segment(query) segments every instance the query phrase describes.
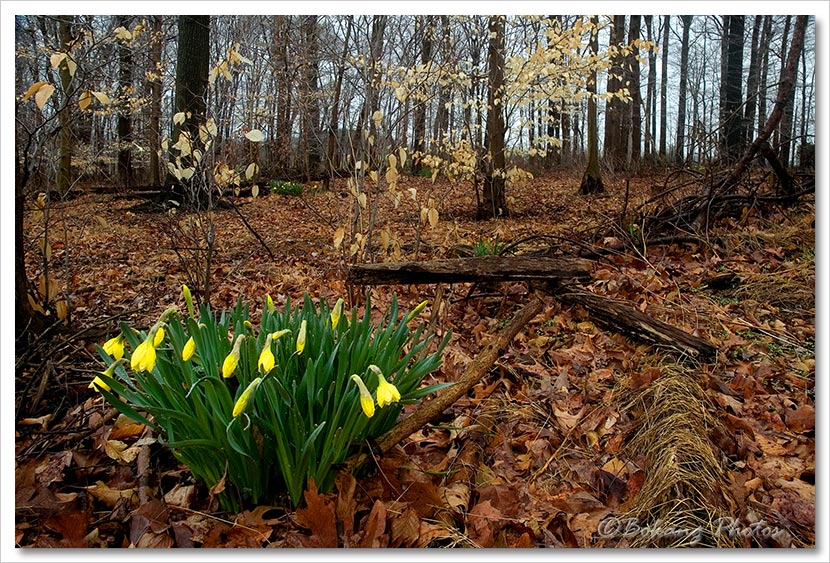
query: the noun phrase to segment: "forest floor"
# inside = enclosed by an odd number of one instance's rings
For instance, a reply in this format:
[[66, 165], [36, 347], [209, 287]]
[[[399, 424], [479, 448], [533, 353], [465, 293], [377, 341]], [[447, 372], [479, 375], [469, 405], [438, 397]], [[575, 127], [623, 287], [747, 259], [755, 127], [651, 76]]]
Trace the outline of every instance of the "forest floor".
[[[71, 331], [40, 340], [17, 369], [16, 488], [16, 544], [22, 547], [152, 546], [205, 547], [455, 547], [605, 547], [649, 545], [815, 546], [815, 245], [813, 196], [788, 209], [750, 210], [711, 229], [709, 243], [648, 245], [597, 258], [588, 291], [629, 303], [643, 312], [715, 344], [718, 356], [708, 363], [679, 361], [676, 355], [597, 327], [586, 311], [543, 294], [544, 309], [522, 330], [483, 380], [441, 417], [379, 459], [355, 487], [308, 497], [309, 505], [296, 511], [285, 506], [253, 507], [239, 514], [219, 513], [202, 487], [141, 427], [124, 422], [87, 384], [101, 367], [94, 348], [116, 332], [119, 321], [145, 329], [169, 306], [181, 306], [181, 283], [192, 282], [176, 251], [176, 231], [193, 224], [193, 215], [141, 212], [140, 199], [113, 192], [91, 192], [51, 206], [51, 275], [71, 292]], [[470, 255], [477, 241], [502, 241], [515, 254], [536, 250], [576, 253], [588, 243], [611, 247], [639, 228], [613, 231], [627, 198], [630, 211], [663, 186], [663, 177], [632, 178], [628, 196], [624, 179], [609, 180], [604, 196], [578, 196], [579, 178], [547, 175], [509, 192], [512, 215], [506, 219], [475, 221], [473, 188], [420, 178], [400, 178], [401, 189], [416, 188], [418, 203], [405, 199], [397, 209], [384, 203], [378, 213], [378, 231], [386, 229], [391, 239], [381, 261], [400, 251], [401, 258], [422, 260]], [[235, 199], [241, 212], [273, 253], [273, 260], [231, 208], [215, 211], [216, 249], [211, 270], [213, 309], [230, 308], [239, 297], [258, 305], [269, 293], [278, 305], [307, 292], [331, 304], [346, 293], [344, 254], [332, 244], [335, 229], [347, 221], [353, 207], [344, 181], [337, 180], [329, 191], [308, 190], [302, 197], [275, 194]], [[530, 297], [527, 283], [447, 285], [438, 316], [438, 330], [454, 332], [436, 379], [452, 381]], [[435, 297], [435, 285], [371, 287], [372, 306], [384, 311], [394, 290], [405, 309]], [[650, 413], [662, 411], [688, 388], [681, 401], [694, 416], [654, 421]], [[436, 227], [420, 226], [420, 208], [432, 196], [441, 217]], [[737, 276], [731, 286], [713, 290], [705, 281], [728, 272]], [[42, 261], [35, 248], [27, 257], [31, 279], [39, 279]], [[29, 214], [27, 232], [40, 229]], [[649, 423], [658, 426], [649, 446]]]

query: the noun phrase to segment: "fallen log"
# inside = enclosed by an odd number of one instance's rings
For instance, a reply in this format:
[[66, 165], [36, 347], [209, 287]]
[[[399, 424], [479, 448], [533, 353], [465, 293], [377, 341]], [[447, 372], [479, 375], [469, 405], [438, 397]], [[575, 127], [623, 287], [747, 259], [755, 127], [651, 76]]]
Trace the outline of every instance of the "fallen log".
[[[433, 420], [470, 390], [474, 385], [480, 381], [519, 332], [529, 321], [542, 311], [543, 301], [535, 296], [529, 303], [516, 314], [508, 325], [496, 336], [494, 340], [477, 355], [457, 381], [432, 400], [422, 404], [416, 411], [393, 427], [376, 442], [381, 452], [386, 452], [405, 438], [416, 432]], [[369, 457], [367, 453], [360, 453], [345, 461], [345, 471], [350, 472], [367, 461]]]
[[592, 321], [606, 328], [649, 343], [676, 349], [687, 355], [697, 359], [710, 359], [715, 357], [718, 348], [707, 341], [666, 323], [653, 318], [624, 303], [571, 286], [555, 286], [548, 284], [548, 292], [554, 295], [564, 303], [580, 305], [590, 312]]
[[573, 258], [511, 256], [485, 256], [468, 258], [434, 260], [426, 262], [408, 262], [353, 265], [349, 269], [346, 280], [348, 284], [359, 285], [412, 284], [469, 282], [543, 280], [547, 281], [570, 280], [588, 280], [593, 262], [585, 259]]

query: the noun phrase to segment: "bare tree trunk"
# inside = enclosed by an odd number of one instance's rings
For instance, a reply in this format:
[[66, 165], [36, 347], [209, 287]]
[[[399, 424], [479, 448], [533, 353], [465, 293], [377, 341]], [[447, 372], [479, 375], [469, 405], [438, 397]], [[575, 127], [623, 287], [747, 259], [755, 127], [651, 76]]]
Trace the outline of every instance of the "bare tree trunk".
[[799, 15], [796, 19], [792, 41], [786, 60], [786, 64], [781, 71], [777, 96], [773, 109], [764, 127], [759, 135], [747, 149], [730, 174], [718, 187], [720, 191], [728, 191], [735, 186], [746, 171], [750, 163], [761, 148], [768, 140], [778, 125], [784, 112], [787, 101], [791, 96], [793, 91], [797, 72], [798, 61], [803, 45], [805, 32], [809, 15]]
[[288, 49], [290, 25], [292, 16], [288, 15], [276, 15], [274, 19], [274, 35], [276, 65], [279, 81], [277, 91], [277, 113], [275, 134], [276, 138], [276, 151], [279, 172], [283, 175], [287, 175], [291, 165], [291, 112], [290, 79]]
[[[427, 100], [415, 100], [414, 130], [413, 132], [414, 140], [412, 166], [413, 173], [418, 174], [422, 171], [422, 158], [426, 151], [426, 112]], [[416, 35], [421, 36], [421, 65], [428, 65], [432, 60], [433, 16], [427, 15], [415, 17]]]
[[164, 40], [162, 33], [162, 16], [158, 15], [152, 18], [150, 54], [150, 72], [152, 77], [149, 81], [150, 93], [150, 115], [148, 131], [149, 159], [149, 181], [151, 185], [157, 186], [161, 184], [160, 165], [161, 106], [162, 92], [161, 59]]
[[758, 99], [758, 88], [760, 76], [759, 51], [760, 47], [759, 44], [763, 15], [757, 15], [754, 20], [751, 43], [749, 72], [747, 82], [746, 102], [744, 116], [744, 125], [748, 139], [754, 138], [755, 126], [755, 118]]
[[663, 52], [661, 66], [661, 90], [660, 95], [661, 103], [660, 126], [660, 145], [659, 154], [662, 159], [667, 158], [667, 82], [669, 35], [671, 15], [665, 15], [664, 19], [663, 40], [662, 38], [661, 48]]
[[766, 15], [764, 19], [761, 43], [763, 52], [763, 58], [761, 66], [761, 74], [759, 82], [758, 115], [758, 131], [762, 130], [767, 118], [767, 109], [766, 105], [767, 99], [767, 94], [766, 92], [768, 81], [769, 58], [772, 29], [772, 16]]
[[317, 15], [302, 16], [302, 29], [304, 52], [302, 64], [303, 72], [300, 84], [301, 112], [301, 129], [299, 155], [302, 163], [302, 170], [308, 182], [319, 177], [321, 155], [319, 134], [320, 112], [317, 96], [318, 92], [318, 79], [319, 75], [318, 64]]
[[[588, 163], [581, 182], [580, 190], [581, 194], [589, 194], [603, 192], [604, 188], [599, 165], [598, 144], [597, 106], [595, 97], [597, 88], [596, 83], [596, 68], [591, 70], [587, 86], [588, 93], [587, 128], [588, 152]], [[598, 34], [596, 28], [598, 24], [598, 16], [591, 16], [591, 23], [594, 27], [591, 32], [590, 42], [589, 46], [593, 54], [598, 53]]]
[[[649, 50], [648, 56], [649, 66], [645, 112], [644, 154], [647, 158], [652, 156], [654, 152], [654, 137], [656, 134], [656, 65], [656, 54], [653, 50]], [[647, 15], [645, 18], [647, 33], [647, 42], [653, 42], [653, 16]]]
[[502, 98], [504, 89], [505, 41], [505, 16], [490, 16], [488, 27], [489, 34], [488, 55], [488, 103], [486, 148], [489, 156], [483, 189], [483, 199], [478, 210], [478, 218], [492, 218], [509, 215], [505, 193], [505, 138], [506, 128]]
[[[606, 114], [604, 138], [604, 157], [607, 164], [613, 169], [624, 167], [627, 150], [627, 141], [628, 137], [625, 131], [624, 104], [619, 98], [613, 97], [606, 102]], [[625, 80], [620, 78], [624, 75], [624, 57], [618, 53], [612, 56], [612, 66], [608, 74], [606, 91], [610, 93], [616, 92], [625, 86]], [[625, 15], [614, 15], [609, 44], [618, 48], [622, 48], [625, 38]]]
[[[129, 104], [125, 104], [119, 109], [117, 121], [118, 149], [118, 170], [120, 183], [126, 187], [134, 186], [134, 176], [131, 145], [133, 140], [132, 133], [132, 119]], [[118, 46], [119, 64], [119, 84], [121, 96], [125, 99], [130, 95], [132, 87], [132, 80], [133, 60], [131, 47], [124, 42], [119, 42]], [[131, 27], [131, 16], [118, 16], [118, 24], [128, 29]]]
[[724, 16], [724, 31], [723, 40], [726, 44], [727, 58], [722, 88], [723, 96], [721, 100], [721, 150], [722, 158], [729, 159], [736, 157], [742, 151], [745, 135], [743, 131], [741, 110], [742, 102], [741, 96], [742, 92], [744, 16], [740, 15]]
[[[794, 103], [795, 87], [785, 101], [785, 105], [780, 125], [778, 129], [779, 133], [779, 142], [778, 157], [785, 167], [789, 166], [790, 162], [790, 152], [792, 141], [792, 130], [794, 110]], [[782, 42], [782, 55], [785, 50], [786, 41]], [[789, 23], [790, 16], [787, 16], [787, 23]], [[785, 31], [785, 40], [787, 36]], [[799, 52], [799, 58], [801, 53]]]
[[335, 159], [335, 153], [337, 146], [337, 134], [339, 114], [339, 109], [343, 77], [345, 72], [346, 58], [348, 54], [350, 38], [353, 25], [353, 16], [347, 16], [347, 24], [342, 54], [336, 78], [332, 103], [331, 117], [329, 126], [326, 164], [328, 167], [328, 172], [323, 181], [324, 188], [328, 191], [330, 184], [330, 180], [335, 174], [338, 167], [338, 163]]
[[689, 42], [689, 33], [693, 16], [682, 16], [683, 27], [681, 52], [680, 71], [679, 99], [678, 106], [678, 122], [676, 136], [676, 142], [674, 156], [674, 161], [679, 164], [685, 162], [685, 131], [686, 125], [685, 121], [687, 89], [688, 64]]
[[[446, 105], [450, 103], [451, 87], [448, 85], [440, 85], [439, 89], [438, 102], [436, 110], [436, 115], [433, 130], [433, 136], [440, 147], [443, 146], [444, 137], [449, 131], [449, 110]], [[442, 29], [441, 54], [441, 65], [447, 66], [452, 55], [451, 50], [451, 33], [449, 16], [441, 14], [440, 18]]]
[[[58, 117], [60, 127], [59, 136], [59, 155], [57, 171], [57, 190], [63, 194], [69, 190], [72, 179], [71, 163], [72, 157], [72, 146], [71, 113], [69, 99], [71, 95], [71, 87], [72, 77], [69, 72], [68, 65], [64, 63], [59, 68], [59, 75], [63, 97], [62, 104]], [[58, 31], [61, 48], [68, 53], [72, 39], [71, 29], [75, 16], [71, 15], [59, 16], [59, 24]]]
[[[634, 167], [638, 167], [641, 154], [642, 126], [641, 108], [640, 77], [639, 48], [635, 48], [628, 57], [627, 64], [627, 74], [629, 78], [629, 89], [631, 98], [630, 105], [630, 162]], [[641, 16], [637, 15], [630, 16], [628, 41], [630, 45], [640, 38]]]

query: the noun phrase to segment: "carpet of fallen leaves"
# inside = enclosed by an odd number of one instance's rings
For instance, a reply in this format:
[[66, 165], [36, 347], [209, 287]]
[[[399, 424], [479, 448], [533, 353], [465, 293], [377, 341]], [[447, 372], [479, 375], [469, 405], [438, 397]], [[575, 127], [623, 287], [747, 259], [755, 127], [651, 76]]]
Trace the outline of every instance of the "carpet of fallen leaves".
[[[644, 389], [661, 376], [664, 352], [595, 326], [586, 312], [545, 295], [545, 309], [525, 327], [489, 373], [468, 395], [356, 477], [341, 473], [334, 493], [306, 492], [305, 505], [294, 511], [283, 499], [236, 514], [220, 513], [214, 500], [144, 427], [118, 416], [87, 386], [98, 364], [93, 346], [113, 334], [120, 320], [145, 328], [168, 306], [180, 304], [185, 271], [174, 250], [172, 222], [188, 221], [188, 215], [142, 212], [139, 197], [95, 191], [52, 205], [51, 274], [71, 292], [71, 330], [40, 343], [41, 357], [28, 358], [17, 370], [16, 544], [25, 547], [608, 547], [629, 545], [631, 538], [601, 525], [631, 509], [649, 471], [644, 459], [630, 456], [625, 448], [638, 415], [620, 408], [620, 388]], [[709, 409], [726, 430], [718, 445], [740, 530], [766, 525], [783, 533], [743, 535], [744, 546], [815, 546], [815, 497], [814, 208], [811, 199], [787, 210], [749, 211], [712, 229], [710, 244], [644, 245], [597, 259], [589, 291], [628, 302], [649, 315], [709, 340], [718, 347], [717, 359], [690, 371], [705, 391]], [[591, 240], [604, 247], [621, 243], [626, 233], [612, 230], [624, 205], [625, 180], [609, 180], [605, 196], [577, 196], [578, 177], [545, 176], [510, 192], [513, 215], [508, 219], [474, 222], [474, 194], [469, 186], [418, 178], [401, 179], [403, 189], [416, 188], [418, 202], [407, 200], [397, 209], [381, 204], [377, 229], [387, 229], [404, 258], [421, 260], [466, 255], [480, 238], [499, 239], [518, 253], [543, 249], [576, 252]], [[344, 181], [334, 181], [331, 191], [235, 199], [243, 215], [273, 253], [273, 260], [232, 209], [215, 211], [217, 248], [211, 269], [214, 308], [230, 307], [239, 296], [260, 304], [267, 292], [279, 303], [307, 292], [330, 303], [347, 293], [343, 255], [331, 244], [336, 227], [347, 222], [352, 208]], [[520, 282], [482, 285], [458, 284], [446, 287], [437, 317], [438, 331], [454, 331], [436, 380], [453, 380], [528, 299], [528, 287]], [[373, 306], [383, 311], [394, 289], [405, 308], [434, 297], [435, 285], [371, 288]], [[631, 179], [629, 209], [646, 200], [663, 179], [646, 177]], [[436, 200], [441, 222], [434, 228], [420, 226], [419, 211], [430, 196]], [[726, 288], [707, 284], [711, 278], [729, 273], [737, 276]], [[33, 250], [28, 263], [33, 280], [42, 272]], [[26, 229], [38, 232], [30, 216]]]

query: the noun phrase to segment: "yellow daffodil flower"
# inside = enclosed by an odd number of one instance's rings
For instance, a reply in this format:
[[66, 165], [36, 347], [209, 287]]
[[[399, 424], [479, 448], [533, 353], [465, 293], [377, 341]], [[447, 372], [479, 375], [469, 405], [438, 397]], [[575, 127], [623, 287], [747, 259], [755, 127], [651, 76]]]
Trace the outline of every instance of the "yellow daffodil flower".
[[261, 377], [257, 377], [247, 386], [235, 404], [231, 416], [236, 417], [244, 411], [252, 395], [263, 379]]
[[344, 301], [342, 298], [339, 298], [336, 303], [330, 314], [332, 329], [336, 328], [338, 324], [343, 311]]
[[276, 341], [282, 337], [286, 335], [291, 333], [291, 330], [287, 329], [283, 329], [272, 333], [271, 332], [272, 341]]
[[304, 350], [306, 343], [307, 322], [305, 319], [301, 321], [301, 324], [297, 338], [296, 345], [296, 349], [298, 354], [302, 354]]
[[[89, 385], [88, 388], [94, 389], [98, 391], [102, 389], [109, 391], [111, 390], [110, 386], [99, 376], [96, 376], [93, 380]], [[125, 361], [120, 358], [115, 361], [109, 365], [105, 371], [101, 373], [111, 378], [113, 377], [115, 368], [123, 363]]]
[[160, 325], [156, 330], [153, 343], [154, 348], [157, 348], [163, 341], [165, 334], [163, 329]]
[[194, 340], [192, 336], [191, 336], [186, 343], [183, 349], [182, 354], [182, 361], [189, 361], [195, 353], [196, 349], [196, 345]]
[[270, 313], [274, 313], [275, 309], [274, 303], [269, 293], [267, 296], [266, 294], [266, 307], [268, 312]]
[[360, 405], [366, 417], [370, 418], [374, 415], [375, 409], [373, 398], [359, 375], [353, 374], [350, 378], [357, 384], [360, 395]]
[[118, 360], [122, 358], [124, 353], [124, 335], [121, 334], [106, 341], [102, 349], [108, 354]]
[[195, 319], [195, 312], [191, 293], [187, 285], [182, 284], [182, 291], [190, 317]]
[[240, 359], [240, 346], [246, 335], [242, 334], [237, 336], [235, 343], [231, 352], [224, 360], [222, 368], [222, 374], [224, 378], [228, 378], [232, 377]]
[[424, 300], [415, 307], [408, 315], [406, 319], [406, 323], [410, 321], [417, 316], [420, 312], [424, 310], [429, 301]]
[[378, 386], [376, 391], [378, 407], [382, 408], [389, 404], [395, 403], [401, 400], [401, 396], [397, 388], [392, 384], [387, 382], [381, 370], [375, 365], [370, 365], [368, 368], [376, 374], [378, 381]]
[[154, 343], [157, 337], [158, 331], [151, 333], [135, 350], [131, 358], [131, 368], [135, 371], [152, 371], [156, 361], [156, 352]]
[[275, 362], [275, 357], [271, 350], [273, 334], [268, 334], [262, 350], [259, 357], [258, 364], [258, 368], [262, 374], [267, 374], [274, 368]]

